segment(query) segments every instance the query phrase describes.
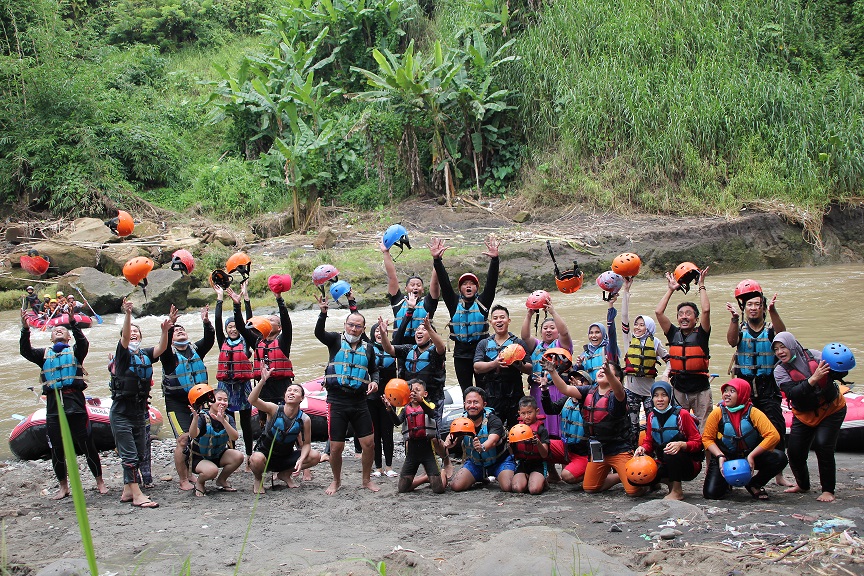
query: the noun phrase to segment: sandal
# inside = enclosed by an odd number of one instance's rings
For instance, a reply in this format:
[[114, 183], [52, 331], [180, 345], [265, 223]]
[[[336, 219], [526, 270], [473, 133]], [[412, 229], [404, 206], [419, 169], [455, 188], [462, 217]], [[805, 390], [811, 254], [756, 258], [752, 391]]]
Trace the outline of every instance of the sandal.
[[152, 508], [158, 508], [159, 504], [148, 499], [148, 500], [145, 501], [137, 504], [133, 502], [132, 504], [134, 507], [145, 508], [149, 509]]
[[237, 489], [229, 485], [218, 485], [217, 488], [219, 491], [228, 492], [237, 492]]
[[769, 500], [769, 494], [762, 488], [755, 488], [748, 485], [745, 488], [752, 498], [758, 500]]
[[203, 497], [207, 495], [206, 490], [202, 490], [200, 489], [196, 486], [195, 488], [194, 486], [194, 491], [195, 497]]

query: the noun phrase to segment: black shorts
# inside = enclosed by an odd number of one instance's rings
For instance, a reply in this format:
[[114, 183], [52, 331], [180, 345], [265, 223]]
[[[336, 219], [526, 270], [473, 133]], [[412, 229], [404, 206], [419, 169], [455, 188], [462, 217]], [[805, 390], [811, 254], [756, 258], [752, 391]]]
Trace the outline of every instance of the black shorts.
[[372, 420], [365, 397], [352, 404], [328, 403], [328, 433], [330, 442], [344, 442], [346, 437], [349, 424], [353, 427], [356, 439], [363, 438], [373, 434], [373, 425]]
[[440, 476], [440, 469], [431, 439], [408, 440], [406, 446], [406, 453], [402, 468], [400, 472], [400, 476], [409, 477], [415, 477], [421, 463], [425, 471], [428, 476]]
[[[281, 472], [287, 470], [293, 469], [301, 456], [301, 449], [296, 449], [289, 453], [281, 453], [273, 452], [270, 456], [270, 460], [266, 463], [265, 472]], [[260, 445], [256, 445], [255, 451], [263, 453], [266, 457], [269, 451], [264, 451]]]
[[548, 475], [548, 471], [545, 460], [521, 460], [517, 462], [515, 474], [523, 473], [529, 476], [532, 473], [537, 472], [543, 474], [544, 478]]
[[206, 458], [194, 453], [191, 453], [190, 471], [194, 473], [196, 472], [197, 465], [201, 462], [205, 460], [209, 461], [215, 464], [216, 466], [221, 468], [221, 463], [220, 465], [221, 457], [225, 454], [224, 450], [217, 458]]
[[187, 434], [191, 425], [192, 419], [192, 414], [189, 409], [188, 397], [183, 396], [165, 395], [165, 401], [168, 420], [176, 439], [183, 434]]

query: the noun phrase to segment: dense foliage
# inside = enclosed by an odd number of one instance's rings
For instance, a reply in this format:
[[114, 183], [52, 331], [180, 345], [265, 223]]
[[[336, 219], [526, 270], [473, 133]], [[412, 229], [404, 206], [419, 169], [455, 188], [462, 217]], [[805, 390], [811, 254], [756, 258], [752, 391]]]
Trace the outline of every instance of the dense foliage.
[[670, 0], [555, 0], [115, 0], [29, 1], [0, 0], [0, 90], [0, 197], [4, 202], [51, 208], [56, 213], [102, 213], [132, 194], [174, 209], [194, 208], [237, 219], [272, 209], [290, 209], [301, 224], [320, 199], [374, 209], [410, 194], [503, 193], [518, 186], [549, 206], [580, 200], [614, 208], [697, 212], [735, 209], [748, 200], [777, 200], [817, 207], [861, 193], [864, 169], [864, 0], [783, 0], [689, 4]]

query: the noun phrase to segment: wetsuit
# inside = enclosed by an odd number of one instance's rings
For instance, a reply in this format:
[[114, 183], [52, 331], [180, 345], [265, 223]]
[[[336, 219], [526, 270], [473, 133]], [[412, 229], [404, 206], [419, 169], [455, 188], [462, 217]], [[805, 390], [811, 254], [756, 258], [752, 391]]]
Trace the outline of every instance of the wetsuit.
[[[203, 375], [196, 370], [197, 358], [203, 362], [205, 356], [215, 344], [215, 329], [209, 320], [203, 323], [204, 334], [202, 338], [194, 344], [190, 343], [182, 350], [176, 348], [172, 345], [159, 359], [162, 366], [163, 376], [162, 388], [165, 401], [168, 419], [176, 438], [188, 432], [192, 420], [192, 416], [189, 410], [188, 392], [195, 384], [207, 382], [206, 368]], [[191, 368], [178, 375], [176, 372], [181, 358], [177, 358], [182, 356], [182, 366]], [[168, 338], [169, 343], [173, 341], [173, 326], [169, 331]]]
[[[485, 319], [493, 302], [497, 286], [499, 270], [499, 258], [495, 257], [490, 260], [485, 286], [483, 291], [470, 300], [462, 299], [461, 293], [454, 291], [443, 263], [440, 258], [432, 260], [439, 279], [442, 297], [451, 317], [451, 326], [454, 318], [461, 307], [461, 312], [475, 310], [467, 313], [479, 314]], [[484, 327], [477, 325], [475, 331], [469, 330], [462, 334], [453, 333], [450, 337], [455, 342], [453, 352], [454, 366], [458, 382], [463, 391], [473, 384], [474, 378], [473, 364], [477, 343], [488, 335], [488, 326]]]

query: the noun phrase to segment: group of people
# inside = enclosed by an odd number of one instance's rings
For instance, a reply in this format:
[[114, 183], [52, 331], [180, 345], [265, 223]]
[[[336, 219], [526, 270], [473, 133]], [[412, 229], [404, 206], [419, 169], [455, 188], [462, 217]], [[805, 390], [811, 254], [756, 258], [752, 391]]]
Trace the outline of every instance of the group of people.
[[[206, 306], [201, 312], [203, 336], [193, 343], [174, 306], [161, 325], [158, 345], [143, 348], [141, 328], [132, 322], [132, 303], [122, 303], [123, 327], [109, 370], [112, 396], [111, 424], [123, 468], [124, 487], [121, 500], [146, 509], [159, 506], [142, 491], [150, 486], [148, 408], [156, 361], [161, 364], [163, 393], [168, 420], [177, 439], [174, 457], [180, 488], [205, 497], [209, 480], [222, 491], [235, 491], [228, 478], [243, 465], [254, 475], [254, 492], [263, 493], [267, 473], [291, 486], [320, 462], [329, 460], [333, 478], [325, 493], [334, 495], [342, 485], [343, 449], [351, 428], [361, 457], [361, 486], [377, 493], [376, 477], [393, 474], [393, 426], [401, 426], [407, 454], [398, 478], [398, 492], [406, 492], [428, 482], [434, 492], [467, 490], [494, 477], [501, 490], [540, 494], [552, 483], [582, 484], [585, 493], [602, 492], [621, 482], [627, 495], [639, 496], [665, 482], [671, 499], [684, 498], [683, 483], [697, 478], [707, 457], [703, 497], [721, 499], [731, 492], [725, 462], [745, 459], [752, 473], [744, 487], [754, 499], [768, 498], [763, 486], [773, 477], [790, 492], [810, 491], [807, 457], [811, 446], [816, 450], [823, 502], [835, 499], [834, 449], [846, 409], [838, 384], [846, 372], [832, 368], [816, 350], [805, 349], [786, 328], [776, 308], [776, 295], [769, 300], [754, 280], [739, 283], [735, 304], [728, 303], [727, 343], [734, 348], [733, 378], [723, 385], [721, 402], [713, 404], [708, 370], [711, 311], [705, 280], [709, 269], [691, 271], [685, 278], [667, 273], [667, 289], [652, 315], [631, 315], [632, 276], [608, 295], [607, 318], [590, 325], [581, 350], [548, 295], [531, 296], [519, 337], [510, 331], [511, 311], [494, 301], [499, 270], [499, 243], [490, 236], [483, 254], [490, 259], [484, 288], [474, 273], [461, 274], [454, 287], [443, 261], [447, 243], [434, 238], [429, 247], [433, 264], [428, 293], [420, 276], [409, 276], [402, 289], [388, 244], [381, 244], [393, 320], [379, 316], [367, 334], [367, 322], [348, 291], [349, 313], [339, 331], [327, 331], [329, 304], [322, 289], [314, 335], [327, 349], [328, 450], [312, 449], [310, 417], [300, 408], [306, 390], [293, 380], [291, 319], [281, 293], [274, 289], [278, 314], [253, 317], [245, 280], [239, 293], [216, 284], [215, 328]], [[84, 402], [84, 362], [89, 344], [74, 320], [51, 331], [51, 347], [33, 349], [22, 309], [21, 355], [41, 367], [53, 467], [61, 486], [55, 498], [69, 495], [57, 411], [64, 410], [78, 446], [103, 492], [100, 459], [90, 438]], [[463, 394], [464, 416], [443, 429], [448, 340], [433, 326], [439, 299], [447, 306], [455, 376]], [[666, 315], [672, 295], [696, 281], [699, 302], [679, 302], [673, 319]], [[635, 457], [652, 456], [659, 472], [644, 482], [628, 466]], [[781, 407], [783, 391], [795, 416], [788, 439]], [[407, 396], [399, 403], [387, 391], [387, 382], [404, 381]], [[204, 360], [215, 344], [219, 348], [215, 378], [210, 375]], [[256, 439], [252, 423], [252, 407], [257, 407], [261, 425]], [[621, 299], [620, 329], [624, 346], [619, 349], [616, 302]], [[456, 471], [450, 454], [461, 449], [463, 465]], [[796, 484], [787, 484], [781, 473], [789, 463]], [[233, 313], [222, 319], [225, 295], [231, 300]]]
[[29, 310], [35, 313], [39, 318], [47, 320], [54, 316], [64, 314], [78, 314], [83, 311], [84, 305], [82, 302], [78, 302], [72, 294], [66, 295], [61, 291], [57, 291], [55, 297], [50, 294], [46, 294], [41, 299], [33, 286], [27, 286], [25, 293], [22, 299], [22, 310]]

